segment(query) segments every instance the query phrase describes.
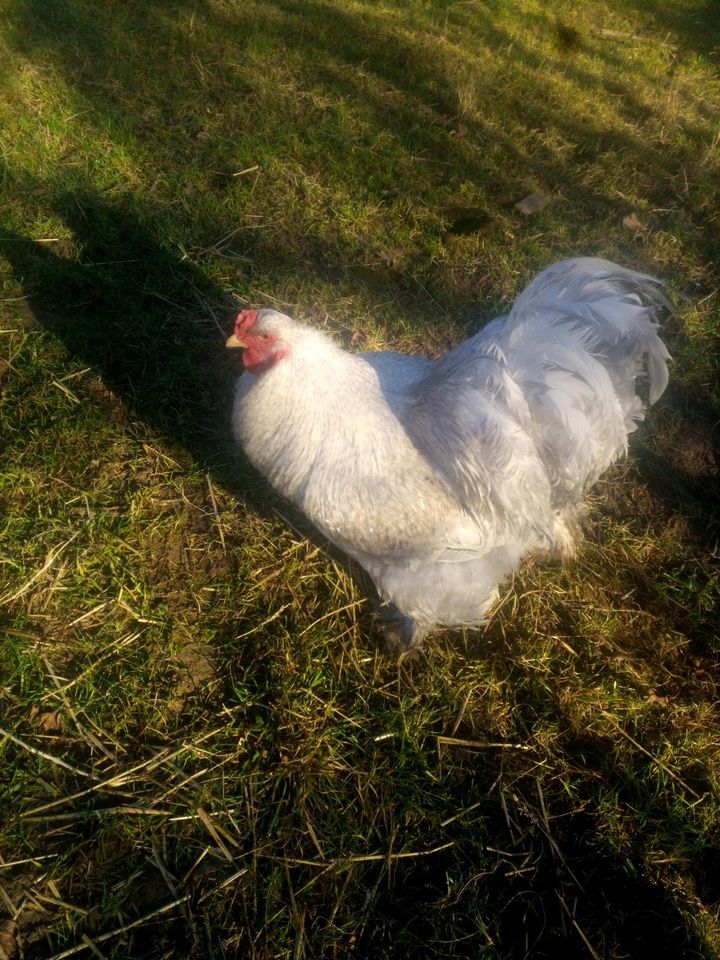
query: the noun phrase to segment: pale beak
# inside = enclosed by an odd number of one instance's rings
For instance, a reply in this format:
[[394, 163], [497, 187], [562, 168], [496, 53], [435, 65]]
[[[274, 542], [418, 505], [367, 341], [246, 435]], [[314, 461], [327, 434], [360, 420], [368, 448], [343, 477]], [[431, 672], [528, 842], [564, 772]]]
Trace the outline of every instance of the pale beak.
[[226, 348], [245, 348], [247, 343], [243, 340], [234, 333], [228, 337], [225, 344]]

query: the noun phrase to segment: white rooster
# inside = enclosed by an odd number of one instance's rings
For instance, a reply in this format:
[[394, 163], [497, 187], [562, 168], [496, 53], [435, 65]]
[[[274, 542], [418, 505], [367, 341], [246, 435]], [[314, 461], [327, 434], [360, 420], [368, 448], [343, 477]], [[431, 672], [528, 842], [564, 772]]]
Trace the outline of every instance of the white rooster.
[[233, 413], [234, 433], [252, 462], [277, 490], [303, 510], [323, 535], [359, 562], [371, 576], [383, 600], [397, 608], [403, 647], [419, 647], [428, 630], [437, 626], [481, 626], [497, 596], [499, 585], [530, 551], [570, 552], [584, 489], [627, 449], [627, 436], [644, 417], [644, 405], [635, 388], [640, 378], [649, 380], [648, 399], [653, 404], [667, 386], [669, 354], [657, 333], [659, 312], [668, 306], [660, 281], [601, 259], [581, 258], [559, 262], [544, 271], [522, 292], [508, 315], [490, 322], [478, 333], [436, 361], [390, 352], [349, 355], [324, 334], [273, 310], [242, 310], [226, 345], [243, 348], [244, 375], [239, 379]]

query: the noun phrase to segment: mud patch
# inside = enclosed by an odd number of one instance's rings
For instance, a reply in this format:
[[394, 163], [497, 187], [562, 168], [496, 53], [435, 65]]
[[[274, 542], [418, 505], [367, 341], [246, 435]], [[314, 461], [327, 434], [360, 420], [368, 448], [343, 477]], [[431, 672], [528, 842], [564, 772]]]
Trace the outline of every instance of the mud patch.
[[189, 641], [171, 661], [171, 666], [176, 675], [172, 705], [178, 707], [182, 706], [187, 698], [201, 691], [206, 690], [217, 676], [216, 665], [216, 653], [213, 647], [200, 641]]
[[688, 478], [695, 481], [720, 478], [720, 440], [716, 426], [702, 418], [695, 418], [692, 423], [684, 419], [674, 430], [668, 432], [658, 440], [657, 449], [658, 454], [666, 459], [676, 471], [680, 471]]

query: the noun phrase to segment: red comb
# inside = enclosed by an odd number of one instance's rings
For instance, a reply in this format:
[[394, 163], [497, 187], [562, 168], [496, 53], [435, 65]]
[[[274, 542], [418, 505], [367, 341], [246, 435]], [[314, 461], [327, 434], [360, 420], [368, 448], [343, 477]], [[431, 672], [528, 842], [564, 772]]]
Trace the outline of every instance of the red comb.
[[248, 332], [252, 326], [256, 323], [258, 314], [257, 310], [247, 309], [249, 310], [242, 310], [236, 317], [234, 328], [234, 333], [239, 336]]

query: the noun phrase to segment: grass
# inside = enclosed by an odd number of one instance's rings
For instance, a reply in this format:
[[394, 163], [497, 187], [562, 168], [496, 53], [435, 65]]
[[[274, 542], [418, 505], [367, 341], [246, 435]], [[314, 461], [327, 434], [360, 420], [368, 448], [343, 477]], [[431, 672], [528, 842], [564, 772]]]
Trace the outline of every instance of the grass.
[[[718, 375], [719, 33], [712, 5], [687, 0], [508, 3], [303, 0], [103, 3], [86, 0], [0, 0], [0, 344], [0, 600], [0, 956], [149, 958], [480, 957], [720, 957], [718, 630]], [[504, 309], [534, 273], [557, 258], [584, 253], [603, 255], [665, 278], [688, 299], [666, 328], [673, 362], [671, 386], [631, 444], [630, 455], [595, 486], [586, 540], [567, 567], [531, 560], [513, 581], [484, 633], [438, 634], [421, 663], [400, 668], [384, 654], [363, 574], [330, 550], [255, 474], [229, 440], [229, 406], [237, 362], [222, 349], [234, 306], [279, 304], [360, 350], [384, 347], [437, 354]], [[527, 218], [513, 204], [537, 189], [552, 193], [553, 203]]]

